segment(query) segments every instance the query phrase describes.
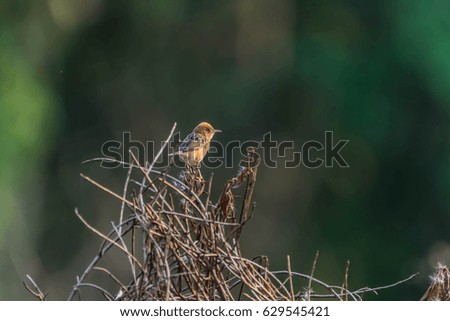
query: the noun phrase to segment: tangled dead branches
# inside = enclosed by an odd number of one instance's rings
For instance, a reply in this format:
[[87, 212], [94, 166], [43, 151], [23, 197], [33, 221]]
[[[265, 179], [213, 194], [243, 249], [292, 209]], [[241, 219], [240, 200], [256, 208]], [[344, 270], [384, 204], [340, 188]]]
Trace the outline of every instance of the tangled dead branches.
[[431, 281], [431, 285], [424, 294], [421, 299], [421, 301], [450, 301], [450, 272], [446, 266], [439, 263], [434, 274], [430, 277]]
[[[88, 287], [99, 290], [107, 300], [303, 300], [331, 298], [339, 300], [361, 300], [361, 294], [393, 286], [409, 280], [412, 276], [395, 284], [377, 288], [365, 288], [354, 291], [348, 290], [348, 263], [343, 286], [329, 285], [313, 276], [318, 257], [314, 259], [313, 269], [309, 275], [292, 271], [289, 257], [286, 271], [270, 271], [268, 257], [249, 259], [242, 256], [240, 248], [240, 237], [246, 224], [252, 216], [255, 206], [252, 197], [257, 175], [258, 165], [254, 157], [255, 150], [249, 149], [243, 166], [237, 175], [226, 182], [222, 193], [216, 202], [211, 199], [213, 176], [206, 182], [197, 170], [186, 169], [180, 179], [169, 174], [170, 167], [163, 171], [155, 170], [154, 166], [175, 131], [175, 124], [169, 136], [152, 163], [144, 165], [130, 152], [133, 161], [129, 166], [128, 174], [121, 195], [81, 173], [82, 177], [120, 201], [122, 205], [118, 220], [107, 235], [89, 224], [76, 209], [76, 214], [86, 227], [99, 236], [103, 241], [99, 251], [76, 282], [67, 300], [81, 297], [81, 288]], [[129, 274], [118, 276], [98, 264], [113, 248], [120, 249], [129, 265]], [[114, 281], [114, 288], [106, 289], [103, 285], [90, 283], [86, 280], [94, 273], [104, 273]], [[293, 279], [303, 279], [307, 286], [303, 289], [295, 289]], [[35, 296], [42, 300], [46, 297], [33, 282]], [[117, 161], [109, 159], [98, 158], [90, 161]], [[139, 181], [131, 177], [140, 176]], [[241, 197], [235, 198], [239, 192]]]

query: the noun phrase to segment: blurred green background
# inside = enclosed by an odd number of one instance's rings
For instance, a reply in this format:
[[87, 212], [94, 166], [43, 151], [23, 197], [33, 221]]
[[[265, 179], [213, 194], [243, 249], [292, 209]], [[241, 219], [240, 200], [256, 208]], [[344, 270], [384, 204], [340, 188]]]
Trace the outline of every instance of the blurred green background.
[[[99, 247], [100, 241], [84, 228], [74, 215], [75, 206], [99, 230], [108, 231], [121, 205], [78, 177], [81, 171], [120, 192], [127, 171], [99, 169], [98, 165], [81, 165], [81, 161], [98, 156], [103, 142], [121, 137], [123, 131], [131, 131], [134, 140], [160, 140], [166, 137], [175, 120], [183, 136], [204, 119], [224, 132], [215, 138], [221, 141], [259, 139], [270, 130], [275, 140], [294, 140], [298, 148], [309, 139], [323, 140], [324, 131], [333, 130], [336, 139], [350, 139], [343, 153], [351, 168], [294, 169], [261, 167], [254, 196], [257, 203], [256, 213], [243, 236], [244, 254], [249, 258], [262, 254], [270, 256], [272, 269], [286, 268], [286, 254], [292, 255], [292, 269], [308, 274], [316, 249], [321, 252], [315, 276], [331, 284], [342, 284], [346, 259], [350, 260], [349, 288], [384, 285], [421, 271], [420, 276], [405, 284], [365, 298], [387, 300], [417, 300], [426, 289], [429, 275], [437, 262], [450, 263], [450, 2], [446, 0], [370, 1], [301, 1], [279, 0], [243, 1], [113, 1], [91, 0], [0, 1], [0, 300], [32, 299], [21, 284], [28, 273], [49, 293], [49, 299], [65, 299], [75, 281]], [[216, 192], [220, 192], [225, 178], [235, 174], [237, 168], [216, 170]], [[100, 298], [96, 293], [86, 298]]]

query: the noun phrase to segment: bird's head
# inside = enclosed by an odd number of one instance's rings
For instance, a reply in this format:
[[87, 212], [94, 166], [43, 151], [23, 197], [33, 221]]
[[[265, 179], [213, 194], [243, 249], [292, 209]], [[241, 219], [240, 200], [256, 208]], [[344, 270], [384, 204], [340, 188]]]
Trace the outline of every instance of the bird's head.
[[194, 133], [203, 135], [204, 136], [210, 141], [216, 132], [221, 132], [221, 130], [215, 129], [214, 129], [212, 125], [207, 122], [202, 122], [196, 126], [194, 130]]

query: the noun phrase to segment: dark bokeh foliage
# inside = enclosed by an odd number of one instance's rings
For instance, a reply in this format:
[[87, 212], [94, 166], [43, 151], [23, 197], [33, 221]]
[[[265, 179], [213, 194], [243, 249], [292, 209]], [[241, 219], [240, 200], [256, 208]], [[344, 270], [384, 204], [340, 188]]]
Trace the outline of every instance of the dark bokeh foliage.
[[[418, 299], [427, 287], [427, 275], [438, 261], [449, 264], [450, 117], [449, 2], [444, 0], [422, 1], [233, 1], [152, 1], [50, 0], [46, 1], [1, 1], [0, 9], [0, 198], [3, 209], [0, 218], [0, 299], [28, 299], [20, 282], [28, 272], [57, 299], [69, 291], [73, 281], [99, 243], [78, 222], [72, 211], [76, 205], [100, 228], [108, 225], [119, 206], [81, 180], [79, 172], [117, 183], [109, 188], [119, 191], [125, 176], [80, 164], [83, 160], [100, 155], [103, 142], [121, 138], [124, 131], [131, 131], [133, 139], [163, 141], [175, 120], [183, 137], [200, 121], [207, 120], [224, 131], [214, 138], [224, 143], [234, 140], [260, 140], [268, 131], [276, 141], [292, 140], [298, 151], [306, 140], [323, 140], [325, 131], [333, 131], [335, 139], [350, 140], [342, 151], [351, 168], [268, 168], [261, 165], [254, 197], [257, 203], [255, 216], [242, 241], [247, 258], [266, 253], [273, 264], [284, 268], [286, 255], [290, 253], [295, 270], [309, 271], [316, 249], [321, 252], [315, 275], [339, 284], [343, 277], [346, 259], [350, 259], [350, 287], [391, 283], [418, 271], [423, 275], [406, 285], [385, 291], [377, 299]], [[221, 181], [237, 171], [237, 161], [233, 169], [215, 169], [215, 179]], [[212, 171], [204, 169], [205, 178]]]

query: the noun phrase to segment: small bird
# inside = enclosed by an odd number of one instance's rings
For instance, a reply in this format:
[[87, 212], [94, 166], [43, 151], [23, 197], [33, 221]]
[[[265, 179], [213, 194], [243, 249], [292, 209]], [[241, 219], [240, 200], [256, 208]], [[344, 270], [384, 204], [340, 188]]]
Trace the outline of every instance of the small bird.
[[178, 155], [182, 157], [186, 164], [192, 167], [198, 168], [205, 155], [206, 155], [210, 147], [210, 142], [213, 137], [215, 133], [220, 132], [222, 130], [214, 129], [212, 125], [207, 122], [200, 122], [193, 130], [183, 141], [179, 147], [178, 151], [171, 155]]

